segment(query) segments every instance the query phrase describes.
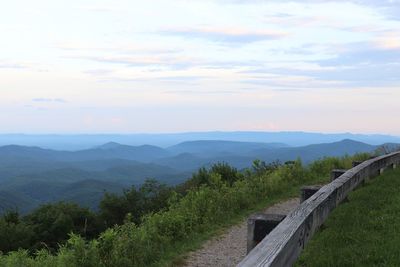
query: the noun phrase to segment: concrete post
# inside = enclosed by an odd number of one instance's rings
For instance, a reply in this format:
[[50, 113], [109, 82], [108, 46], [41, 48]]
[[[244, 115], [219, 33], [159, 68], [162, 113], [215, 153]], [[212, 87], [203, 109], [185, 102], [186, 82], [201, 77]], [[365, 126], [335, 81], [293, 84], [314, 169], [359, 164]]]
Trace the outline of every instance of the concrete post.
[[268, 214], [258, 213], [250, 216], [248, 220], [247, 239], [247, 254], [260, 242], [264, 239], [264, 237], [270, 233], [287, 215], [273, 214]]
[[333, 181], [339, 177], [347, 171], [348, 170], [340, 169], [335, 169], [331, 171], [331, 181]]
[[300, 204], [309, 198], [319, 190], [322, 186], [318, 185], [312, 185], [310, 186], [303, 186], [301, 189], [300, 200]]

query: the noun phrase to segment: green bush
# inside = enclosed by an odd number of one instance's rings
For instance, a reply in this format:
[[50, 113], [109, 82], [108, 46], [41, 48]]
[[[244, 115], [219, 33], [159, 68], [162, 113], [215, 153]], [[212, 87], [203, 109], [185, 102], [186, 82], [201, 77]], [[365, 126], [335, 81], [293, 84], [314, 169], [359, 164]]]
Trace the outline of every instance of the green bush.
[[195, 235], [207, 232], [240, 214], [252, 209], [268, 199], [286, 196], [288, 191], [296, 190], [301, 185], [329, 180], [329, 173], [332, 168], [341, 168], [350, 167], [352, 160], [365, 158], [367, 155], [358, 155], [354, 157], [328, 158], [317, 161], [308, 166], [303, 166], [300, 160], [272, 168], [266, 168], [262, 166], [252, 171], [247, 171], [245, 175], [225, 165], [220, 165], [210, 171], [202, 169], [193, 177], [198, 177], [196, 186], [188, 189], [184, 196], [180, 196], [176, 192], [169, 194], [168, 207], [146, 215], [142, 217], [140, 226], [128, 220], [123, 224], [109, 229], [102, 233], [97, 239], [87, 242], [79, 236], [71, 235], [67, 243], [60, 248], [58, 254], [54, 255], [41, 251], [33, 257], [23, 250], [0, 256], [0, 266], [147, 266], [155, 264], [174, 248], [185, 242], [189, 242]]

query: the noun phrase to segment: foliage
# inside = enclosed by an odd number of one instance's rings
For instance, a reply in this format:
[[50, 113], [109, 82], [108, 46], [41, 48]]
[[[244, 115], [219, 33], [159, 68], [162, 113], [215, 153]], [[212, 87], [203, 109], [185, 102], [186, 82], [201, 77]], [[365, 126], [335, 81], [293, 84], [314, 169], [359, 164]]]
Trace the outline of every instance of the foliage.
[[122, 224], [127, 219], [135, 223], [140, 224], [142, 216], [149, 213], [158, 211], [166, 207], [169, 201], [167, 201], [171, 194], [171, 188], [153, 179], [147, 179], [143, 185], [137, 189], [133, 186], [129, 190], [125, 190], [122, 195], [110, 194], [106, 193], [100, 204], [100, 219], [104, 222], [105, 226], [109, 227]]
[[28, 216], [22, 217], [15, 211], [5, 213], [0, 219], [0, 251], [5, 253], [23, 248], [28, 249], [32, 252], [41, 248], [45, 248], [53, 252], [57, 250], [60, 244], [67, 240], [71, 231], [89, 239], [95, 238], [99, 233], [99, 227], [95, 214], [85, 208], [82, 208], [75, 204], [59, 202], [57, 203], [44, 205], [37, 209]]
[[177, 187], [177, 191], [184, 194], [191, 189], [198, 188], [204, 185], [212, 185], [212, 180], [214, 175], [219, 175], [222, 181], [226, 183], [231, 186], [234, 182], [244, 177], [242, 173], [241, 173], [235, 168], [226, 163], [222, 162], [223, 163], [217, 163], [213, 165], [208, 169], [204, 167], [200, 168], [197, 173], [193, 174], [191, 179], [190, 179], [183, 184]]
[[98, 224], [96, 216], [89, 209], [80, 207], [76, 204], [59, 202], [60, 203], [48, 204], [44, 205], [35, 210], [23, 219], [26, 224], [32, 227], [34, 234], [33, 249], [36, 249], [44, 247], [53, 250], [57, 249], [59, 244], [67, 240], [69, 233], [73, 232], [87, 238], [94, 238], [98, 233]]
[[[149, 181], [139, 188], [132, 188], [124, 192], [123, 196], [111, 195], [106, 195], [101, 204], [100, 219], [106, 221], [107, 226], [115, 225], [102, 233], [97, 238], [87, 242], [82, 237], [82, 227], [77, 227], [66, 243], [60, 247], [56, 256], [41, 250], [33, 257], [21, 250], [0, 257], [0, 266], [18, 266], [17, 263], [21, 262], [28, 266], [148, 266], [156, 263], [181, 244], [192, 240], [195, 235], [208, 232], [219, 225], [224, 225], [226, 221], [255, 207], [269, 198], [283, 197], [289, 191], [297, 190], [301, 185], [318, 182], [325, 182], [329, 180], [329, 171], [333, 168], [341, 168], [350, 167], [352, 160], [368, 156], [358, 154], [355, 158], [347, 156], [339, 159], [327, 158], [318, 161], [308, 166], [304, 166], [300, 160], [281, 165], [280, 164], [268, 165], [257, 161], [253, 168], [244, 172], [240, 172], [224, 163], [217, 164], [208, 169], [202, 168], [186, 184], [184, 193], [181, 188], [175, 191], [153, 180]], [[72, 222], [62, 217], [59, 220], [63, 235], [68, 227], [61, 227]]]
[[23, 248], [25, 249], [30, 248], [34, 234], [34, 232], [31, 226], [25, 223], [20, 221], [20, 218], [18, 212], [11, 211], [4, 214], [0, 221], [0, 251], [7, 252], [20, 249], [18, 248]]
[[[271, 172], [275, 170], [281, 166], [281, 163], [278, 161], [273, 161], [273, 162], [268, 164], [264, 161], [258, 160], [258, 159], [253, 161], [252, 168], [255, 174], [260, 175], [267, 172]], [[293, 163], [294, 163], [294, 161], [292, 162], [287, 162], [288, 164]]]

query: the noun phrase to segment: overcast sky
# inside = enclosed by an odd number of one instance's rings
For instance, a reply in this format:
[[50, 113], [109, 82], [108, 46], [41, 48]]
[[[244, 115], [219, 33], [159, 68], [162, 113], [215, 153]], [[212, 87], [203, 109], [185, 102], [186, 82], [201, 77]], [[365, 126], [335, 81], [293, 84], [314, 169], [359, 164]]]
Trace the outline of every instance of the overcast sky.
[[385, 1], [315, 1], [199, 0], [134, 1], [46, 0], [28, 1], [2, 1], [0, 12], [0, 133], [104, 133], [168, 132], [222, 130], [261, 130], [270, 131], [293, 130], [328, 132], [387, 133], [400, 135], [400, 4], [399, 0]]

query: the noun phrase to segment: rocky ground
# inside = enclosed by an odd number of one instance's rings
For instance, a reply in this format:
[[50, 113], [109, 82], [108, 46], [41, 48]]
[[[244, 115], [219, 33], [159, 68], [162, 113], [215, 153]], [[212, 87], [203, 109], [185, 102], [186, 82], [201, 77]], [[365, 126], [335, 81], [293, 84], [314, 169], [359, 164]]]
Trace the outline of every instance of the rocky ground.
[[[247, 236], [247, 219], [238, 224], [228, 229], [222, 234], [206, 242], [202, 247], [202, 248], [189, 254], [186, 260], [185, 266], [190, 267], [203, 267], [207, 266], [220, 267], [228, 267], [235, 266], [246, 256]], [[274, 205], [265, 210], [266, 213], [287, 214], [295, 208], [299, 203], [299, 198], [294, 198]]]

